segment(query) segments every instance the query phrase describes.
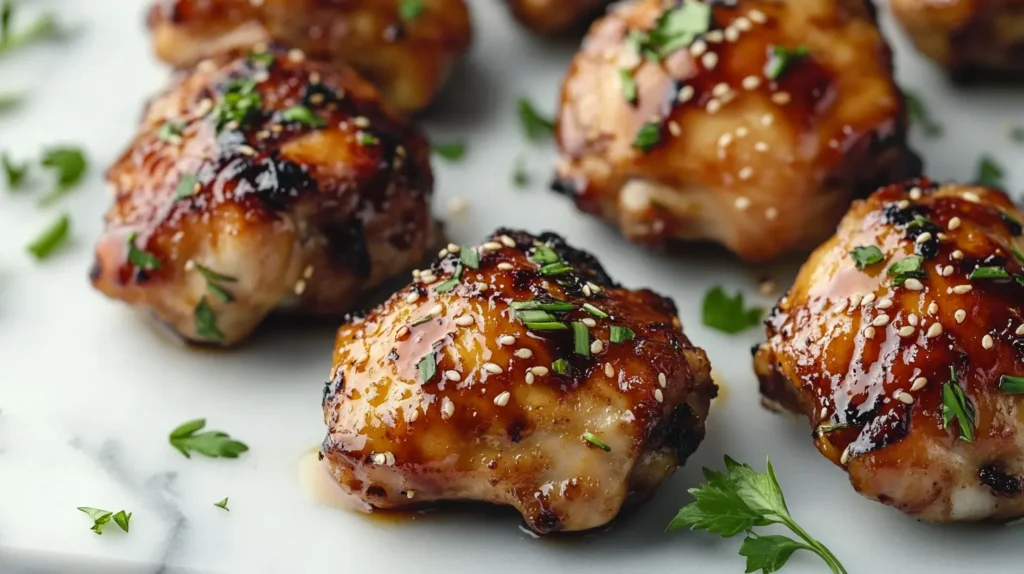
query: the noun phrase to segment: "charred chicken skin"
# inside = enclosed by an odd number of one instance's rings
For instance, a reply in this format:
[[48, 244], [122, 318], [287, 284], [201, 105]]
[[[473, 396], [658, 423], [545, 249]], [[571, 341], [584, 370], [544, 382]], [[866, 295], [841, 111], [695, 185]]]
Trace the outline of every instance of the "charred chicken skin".
[[893, 13], [905, 29], [918, 49], [948, 71], [955, 80], [973, 81], [980, 80], [1024, 80], [1024, 0], [892, 0], [891, 5]]
[[244, 338], [273, 310], [340, 316], [353, 307], [365, 290], [417, 264], [425, 253], [432, 231], [429, 206], [433, 183], [426, 137], [385, 105], [376, 89], [347, 68], [306, 61], [293, 52], [272, 51], [239, 58], [221, 57], [180, 75], [168, 90], [150, 102], [136, 139], [106, 174], [116, 199], [106, 216], [106, 231], [97, 243], [93, 285], [110, 297], [150, 310], [188, 340], [230, 345]]
[[611, 281], [594, 257], [565, 245], [560, 237], [501, 230], [480, 247], [450, 245], [431, 268], [418, 273], [414, 282], [362, 318], [350, 320], [338, 333], [332, 378], [325, 388], [323, 404], [328, 431], [320, 456], [340, 485], [370, 508], [393, 508], [445, 500], [472, 500], [516, 507], [533, 530], [542, 533], [591, 529], [608, 523], [626, 503], [642, 500], [696, 449], [703, 437], [710, 400], [716, 393], [706, 355], [685, 337], [672, 302], [648, 290], [627, 290]]
[[398, 0], [199, 0], [157, 0], [150, 10], [148, 20], [158, 57], [176, 66], [188, 67], [203, 59], [233, 50], [247, 50], [260, 44], [280, 42], [304, 51], [310, 58], [331, 60], [353, 66], [378, 86], [392, 104], [407, 112], [417, 111], [428, 105], [445, 81], [455, 60], [468, 50], [472, 36], [470, 16], [464, 0], [424, 0], [415, 4]]
[[556, 188], [572, 196], [579, 208], [617, 226], [632, 241], [660, 248], [679, 240], [709, 240], [722, 244], [746, 260], [764, 261], [794, 250], [810, 250], [831, 233], [853, 198], [865, 196], [880, 185], [917, 175], [921, 164], [906, 145], [907, 120], [901, 93], [893, 81], [891, 54], [877, 27], [871, 6], [862, 0], [795, 0], [783, 3], [748, 0], [707, 5], [692, 1], [632, 0], [617, 5], [592, 27], [565, 80], [557, 132], [561, 152]]
[[1024, 240], [1021, 236], [1022, 215], [1003, 192], [974, 186], [940, 185], [921, 180], [882, 189], [866, 200], [856, 202], [834, 236], [812, 255], [767, 322], [768, 340], [756, 353], [755, 366], [767, 405], [806, 414], [814, 430], [814, 442], [824, 456], [847, 471], [857, 492], [921, 519], [938, 522], [1010, 519], [1024, 515], [1024, 442], [1016, 436], [1022, 428], [1020, 395], [1024, 390]]
[[611, 0], [508, 0], [510, 6], [517, 19], [530, 29], [540, 34], [553, 35], [570, 30], [587, 22], [589, 18], [597, 16], [603, 8], [609, 4]]

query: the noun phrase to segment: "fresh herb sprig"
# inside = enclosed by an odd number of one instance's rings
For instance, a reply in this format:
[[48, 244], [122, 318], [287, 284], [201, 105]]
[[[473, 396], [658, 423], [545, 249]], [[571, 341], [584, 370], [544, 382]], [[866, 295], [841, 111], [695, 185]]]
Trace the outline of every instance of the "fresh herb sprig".
[[882, 262], [884, 258], [882, 251], [876, 246], [871, 245], [869, 246], [856, 246], [850, 254], [856, 265], [857, 269], [862, 270], [872, 265]]
[[51, 40], [60, 37], [61, 29], [55, 16], [49, 13], [43, 14], [24, 28], [14, 29], [13, 24], [14, 0], [3, 0], [0, 4], [0, 56], [3, 56], [17, 49], [34, 43]]
[[42, 261], [48, 258], [69, 240], [70, 222], [69, 215], [63, 215], [47, 229], [27, 247], [30, 254], [38, 261]]
[[463, 142], [453, 142], [449, 143], [435, 143], [430, 146], [434, 154], [450, 162], [457, 162], [463, 159], [467, 150], [467, 145]]
[[955, 368], [950, 367], [950, 380], [942, 385], [942, 405], [941, 409], [943, 428], [947, 428], [954, 419], [958, 422], [959, 438], [967, 442], [972, 442], [974, 438], [976, 414], [974, 404], [966, 395], [959, 382]]
[[81, 182], [88, 170], [88, 161], [83, 151], [77, 148], [67, 147], [58, 147], [47, 150], [44, 154], [40, 163], [43, 167], [52, 171], [57, 175], [57, 181], [54, 190], [40, 199], [39, 203], [44, 206], [52, 204], [72, 190]]
[[923, 134], [929, 138], [936, 138], [941, 136], [944, 130], [942, 125], [937, 122], [932, 116], [921, 98], [916, 94], [905, 90], [903, 93], [908, 115], [911, 123], [918, 125], [921, 129]]
[[93, 520], [93, 525], [90, 529], [98, 535], [102, 535], [104, 528], [112, 521], [120, 527], [125, 532], [129, 532], [129, 523], [132, 513], [121, 510], [115, 513], [110, 511], [89, 507], [77, 507], [78, 510], [90, 516]]
[[[811, 551], [821, 557], [833, 574], [846, 574], [846, 570], [831, 551], [801, 528], [790, 515], [770, 460], [766, 462], [767, 472], [763, 474], [726, 456], [725, 460], [726, 472], [722, 473], [707, 468], [703, 469], [707, 482], [689, 491], [696, 500], [681, 509], [668, 527], [669, 532], [682, 529], [703, 530], [727, 538], [745, 532], [746, 536], [738, 553], [746, 558], [746, 572], [762, 571], [766, 574], [780, 570], [797, 550]], [[782, 525], [798, 536], [799, 540], [782, 535], [758, 535], [753, 529], [776, 524]]]
[[213, 431], [199, 432], [206, 427], [206, 419], [197, 419], [185, 423], [174, 429], [169, 436], [170, 444], [185, 456], [191, 459], [191, 452], [196, 452], [212, 458], [237, 458], [240, 454], [250, 450], [245, 444], [231, 438], [228, 434], [221, 431]]
[[536, 108], [530, 100], [526, 98], [519, 98], [517, 105], [517, 110], [519, 119], [524, 133], [529, 140], [534, 141], [539, 141], [551, 138], [554, 135], [555, 125], [554, 121], [544, 116], [538, 112]]
[[707, 326], [729, 334], [735, 334], [757, 325], [763, 316], [764, 310], [759, 307], [745, 307], [744, 296], [741, 291], [731, 298], [721, 286], [716, 286], [707, 292], [703, 301], [702, 310], [703, 325]]
[[994, 188], [1003, 189], [1005, 186], [1005, 172], [1002, 166], [991, 156], [987, 154], [981, 157], [978, 162], [977, 171], [974, 181], [979, 185]]

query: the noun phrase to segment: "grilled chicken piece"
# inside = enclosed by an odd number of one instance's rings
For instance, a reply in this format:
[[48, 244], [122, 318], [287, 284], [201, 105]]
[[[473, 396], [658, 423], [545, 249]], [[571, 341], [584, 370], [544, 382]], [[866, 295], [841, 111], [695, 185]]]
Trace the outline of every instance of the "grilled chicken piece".
[[548, 35], [558, 34], [579, 26], [598, 14], [612, 0], [507, 0], [514, 14], [525, 26], [538, 33]]
[[567, 246], [560, 237], [501, 230], [480, 247], [449, 246], [432, 268], [365, 317], [348, 322], [338, 333], [332, 378], [325, 389], [323, 403], [328, 431], [320, 455], [343, 488], [370, 508], [394, 508], [436, 501], [462, 499], [514, 506], [536, 532], [579, 531], [607, 524], [625, 504], [641, 501], [697, 448], [703, 437], [710, 400], [716, 393], [706, 354], [686, 339], [672, 301], [647, 290], [630, 291], [613, 283], [593, 256]]
[[341, 315], [356, 303], [361, 293], [421, 261], [432, 232], [429, 205], [433, 183], [426, 137], [385, 105], [378, 92], [351, 69], [292, 59], [279, 51], [235, 59], [226, 57], [206, 62], [177, 78], [170, 88], [150, 103], [135, 141], [107, 173], [116, 200], [106, 216], [106, 231], [97, 244], [93, 286], [110, 296], [150, 310], [189, 340], [231, 345], [245, 337], [276, 307], [300, 314]]
[[892, 0], [891, 7], [897, 19], [903, 26], [919, 50], [948, 70], [955, 80], [1009, 79], [1024, 80], [1024, 0]]
[[158, 57], [176, 66], [187, 67], [214, 55], [276, 41], [298, 48], [314, 59], [328, 59], [353, 66], [381, 88], [388, 100], [403, 111], [414, 112], [428, 105], [445, 81], [455, 60], [468, 50], [472, 35], [470, 16], [464, 0], [424, 0], [416, 4], [401, 0], [261, 0], [156, 0], [149, 13], [148, 22]]
[[813, 428], [815, 445], [828, 459], [847, 470], [856, 491], [920, 519], [932, 521], [1004, 520], [1024, 515], [1024, 442], [1020, 441], [1023, 380], [1011, 378], [1024, 375], [1024, 262], [1021, 222], [1024, 216], [1002, 192], [973, 186], [939, 185], [923, 180], [884, 188], [865, 201], [856, 202], [835, 235], [812, 255], [767, 322], [769, 339], [756, 353], [755, 366], [767, 404], [807, 414]]
[[[890, 50], [879, 33], [870, 4], [861, 0], [793, 0], [785, 3], [739, 0], [733, 4], [715, 3], [709, 14], [705, 5], [693, 2], [670, 4], [660, 0], [635, 0], [621, 3], [593, 27], [573, 63], [564, 86], [557, 133], [561, 151], [556, 188], [574, 197], [579, 208], [618, 226], [629, 240], [661, 248], [676, 240], [708, 239], [723, 244], [744, 259], [761, 262], [794, 250], [811, 249], [830, 234], [853, 198], [866, 195], [880, 185], [917, 174], [921, 164], [905, 145], [907, 122], [901, 93], [893, 82]], [[693, 36], [680, 32], [705, 30]]]

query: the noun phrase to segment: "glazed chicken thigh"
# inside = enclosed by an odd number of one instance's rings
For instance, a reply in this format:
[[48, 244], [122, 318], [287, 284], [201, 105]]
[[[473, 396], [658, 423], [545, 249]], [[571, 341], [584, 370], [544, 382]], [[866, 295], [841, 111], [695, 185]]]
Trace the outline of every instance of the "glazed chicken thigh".
[[755, 366], [767, 405], [806, 414], [814, 430], [814, 442], [824, 456], [847, 471], [856, 491], [920, 519], [936, 521], [1006, 520], [1024, 515], [1024, 446], [1020, 396], [1024, 391], [1024, 265], [1021, 214], [1003, 192], [973, 186], [941, 185], [923, 180], [884, 188], [865, 201], [856, 202], [834, 236], [813, 254], [768, 320], [768, 340], [756, 353]]
[[106, 233], [98, 240], [92, 284], [106, 295], [152, 311], [188, 340], [229, 345], [245, 337], [275, 308], [302, 314], [341, 315], [354, 306], [363, 291], [419, 263], [431, 241], [432, 225], [428, 209], [433, 183], [426, 137], [385, 105], [377, 91], [350, 69], [306, 61], [295, 50], [254, 53], [246, 57], [224, 57], [201, 63], [195, 70], [181, 74], [169, 89], [150, 103], [135, 141], [107, 173], [115, 198], [106, 218]]
[[391, 103], [406, 112], [415, 112], [429, 104], [446, 79], [453, 62], [468, 49], [472, 35], [470, 16], [464, 0], [427, 0], [411, 3], [400, 0], [261, 0], [157, 0], [150, 10], [148, 21], [158, 57], [176, 66], [188, 67], [203, 59], [236, 49], [248, 49], [257, 45], [277, 41], [302, 50], [311, 58], [332, 60], [353, 66], [378, 86]]
[[853, 198], [866, 195], [880, 185], [918, 174], [920, 162], [906, 147], [907, 122], [902, 95], [893, 81], [891, 52], [879, 32], [870, 3], [860, 0], [794, 0], [782, 3], [752, 0], [707, 5], [692, 1], [632, 0], [616, 5], [594, 25], [572, 65], [564, 85], [556, 135], [561, 151], [556, 188], [573, 197], [579, 208], [618, 226], [629, 240], [661, 248], [679, 240], [712, 240], [750, 261], [767, 260], [790, 251], [812, 248], [830, 234]]
[[414, 282], [364, 317], [352, 320], [339, 330], [331, 380], [324, 389], [323, 405], [328, 432], [320, 456], [342, 487], [370, 508], [392, 508], [444, 500], [472, 500], [514, 506], [537, 533], [584, 530], [607, 524], [625, 504], [643, 499], [697, 448], [703, 437], [710, 400], [716, 393], [705, 352], [691, 344], [683, 332], [673, 302], [647, 290], [628, 290], [613, 283], [593, 256], [567, 246], [560, 237], [501, 230], [479, 247], [450, 245], [431, 268], [417, 273]]
[[510, 7], [517, 18], [526, 26], [536, 32], [543, 34], [556, 34], [573, 28], [587, 21], [588, 17], [596, 16], [612, 0], [508, 0]]
[[1024, 0], [892, 0], [891, 5], [894, 14], [919, 50], [948, 70], [955, 80], [1015, 79], [1024, 81]]

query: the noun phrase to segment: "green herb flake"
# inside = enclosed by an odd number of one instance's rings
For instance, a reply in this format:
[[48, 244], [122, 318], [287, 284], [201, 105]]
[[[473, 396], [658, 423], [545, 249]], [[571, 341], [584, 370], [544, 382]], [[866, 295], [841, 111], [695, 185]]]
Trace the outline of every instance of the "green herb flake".
[[1009, 136], [1012, 142], [1019, 144], [1024, 144], [1024, 126], [1012, 126], [1009, 132]]
[[554, 276], [564, 274], [572, 271], [572, 267], [563, 262], [558, 262], [542, 266], [537, 272], [542, 276]]
[[882, 262], [884, 258], [882, 251], [877, 246], [857, 246], [850, 252], [851, 258], [855, 261], [857, 269], [862, 270], [872, 265]]
[[1004, 177], [1005, 173], [1001, 165], [991, 156], [986, 154], [979, 159], [975, 181], [978, 185], [993, 188], [1003, 189], [1005, 185]]
[[551, 246], [539, 243], [534, 246], [534, 252], [529, 255], [529, 259], [536, 264], [544, 265], [559, 262], [561, 261], [561, 257], [557, 253]]
[[367, 132], [360, 132], [358, 140], [361, 146], [366, 147], [370, 147], [375, 146], [379, 143], [379, 139], [373, 135]]
[[[818, 555], [826, 564], [833, 574], [847, 574], [846, 570], [833, 553], [799, 526], [790, 514], [770, 460], [766, 462], [766, 474], [759, 473], [746, 464], [742, 464], [725, 456], [726, 473], [722, 473], [707, 468], [703, 469], [707, 482], [689, 490], [695, 501], [682, 508], [668, 526], [669, 532], [683, 529], [702, 530], [727, 538], [742, 534], [746, 535], [738, 553], [746, 558], [746, 572], [762, 571], [766, 574], [780, 570], [796, 550], [806, 550]], [[753, 529], [775, 524], [782, 525], [798, 536], [800, 541], [781, 535], [758, 535]]]
[[665, 11], [657, 21], [655, 27], [646, 36], [641, 51], [654, 53], [664, 56], [679, 49], [690, 46], [698, 36], [707, 32], [711, 24], [711, 9], [710, 5], [694, 1], [685, 1]]
[[943, 126], [934, 120], [920, 96], [908, 91], [904, 91], [903, 93], [909, 119], [914, 124], [920, 126], [924, 135], [929, 138], [935, 138], [940, 137], [943, 133]]
[[281, 114], [282, 119], [287, 122], [297, 123], [308, 127], [317, 128], [325, 126], [327, 122], [318, 117], [312, 110], [302, 104], [285, 109]]
[[57, 176], [57, 181], [55, 189], [41, 199], [39, 203], [44, 206], [54, 203], [79, 184], [87, 172], [88, 164], [86, 157], [82, 151], [76, 148], [64, 147], [50, 149], [45, 152], [41, 161], [42, 166], [55, 172]]
[[530, 186], [530, 178], [525, 159], [520, 155], [515, 158], [513, 165], [512, 177], [511, 178], [514, 187], [521, 189]]
[[191, 197], [199, 193], [201, 187], [197, 176], [193, 174], [183, 174], [176, 189], [175, 196], [176, 199], [183, 199]]
[[7, 184], [8, 190], [16, 190], [21, 188], [25, 183], [29, 170], [29, 165], [27, 162], [19, 164], [10, 159], [6, 152], [0, 155], [0, 164], [2, 166]]
[[433, 318], [433, 316], [428, 314], [422, 317], [416, 319], [410, 322], [408, 326], [413, 327], [418, 326], [430, 322]]
[[560, 358], [552, 362], [551, 370], [556, 374], [565, 376], [569, 375], [570, 370], [570, 366], [567, 360], [563, 358]]
[[442, 158], [451, 162], [456, 162], [463, 159], [467, 149], [467, 145], [463, 142], [455, 142], [451, 143], [436, 143], [432, 144], [431, 148], [434, 154]]
[[157, 136], [160, 141], [173, 143], [179, 141], [185, 126], [185, 122], [181, 121], [167, 121], [158, 128], [157, 132]]
[[554, 136], [555, 125], [554, 121], [543, 116], [538, 112], [532, 102], [526, 98], [519, 98], [517, 105], [518, 117], [524, 133], [529, 140], [534, 141], [538, 141], [548, 139]]
[[204, 341], [215, 343], [222, 343], [226, 340], [224, 335], [217, 325], [217, 317], [206, 296], [203, 296], [196, 305], [193, 312], [197, 336]]
[[158, 270], [161, 266], [160, 261], [152, 254], [136, 247], [135, 242], [137, 234], [133, 232], [128, 236], [127, 240], [128, 258], [129, 262], [137, 268], [142, 270], [149, 271]]
[[207, 419], [196, 419], [182, 424], [173, 430], [169, 436], [170, 444], [189, 459], [193, 451], [211, 458], [236, 458], [250, 449], [245, 444], [231, 438], [228, 434], [221, 431], [214, 431], [198, 432], [205, 428]]
[[638, 92], [636, 81], [631, 70], [623, 68], [619, 70], [620, 82], [620, 86], [624, 97], [629, 104], [637, 104]]
[[112, 518], [115, 523], [125, 532], [129, 532], [129, 522], [133, 513], [126, 513], [123, 509], [114, 514]]
[[817, 427], [816, 431], [819, 436], [840, 430], [845, 429], [849, 427], [849, 425], [845, 423], [824, 423]]
[[2, 92], [0, 95], [0, 113], [2, 113], [13, 109], [19, 106], [23, 100], [22, 96], [19, 94], [7, 92]]
[[[510, 307], [517, 311], [538, 310], [556, 312], [568, 312], [576, 310], [575, 304], [561, 302], [543, 302], [536, 300], [530, 301], [520, 301], [510, 303]], [[584, 304], [585, 310], [588, 304]]]
[[613, 343], [621, 343], [633, 340], [636, 338], [636, 333], [630, 328], [619, 326], [612, 326], [610, 329], [610, 341]]
[[955, 369], [950, 367], [951, 380], [943, 384], [942, 391], [942, 418], [943, 428], [948, 428], [951, 422], [956, 419], [959, 429], [959, 437], [966, 442], [972, 442], [974, 438], [975, 414], [975, 409], [973, 404], [960, 386]]
[[474, 270], [478, 270], [480, 265], [479, 253], [472, 247], [462, 246], [460, 249], [459, 256], [461, 263], [467, 267]]
[[228, 507], [228, 497], [225, 497], [225, 498], [213, 504], [215, 506], [222, 509], [226, 511], [231, 511]]
[[417, 20], [421, 15], [425, 8], [424, 0], [402, 0], [398, 9], [401, 20], [406, 23], [411, 23]]
[[779, 80], [788, 68], [798, 61], [803, 59], [809, 56], [809, 49], [805, 46], [799, 46], [792, 48], [783, 46], [771, 45], [768, 51], [769, 57], [764, 69], [764, 73], [766, 77], [772, 80]]
[[632, 146], [636, 149], [641, 151], [647, 153], [660, 143], [661, 137], [661, 133], [662, 127], [660, 123], [650, 122], [643, 125], [637, 133]]
[[607, 313], [593, 305], [589, 303], [584, 303], [582, 307], [584, 310], [593, 316], [602, 319], [606, 319], [610, 317]]
[[228, 85], [220, 100], [212, 110], [212, 117], [216, 130], [219, 133], [231, 124], [233, 128], [243, 128], [255, 116], [261, 111], [262, 101], [255, 80], [251, 78], [241, 78], [233, 81]]
[[914, 255], [900, 260], [892, 264], [887, 270], [887, 274], [892, 277], [892, 284], [895, 286], [901, 286], [910, 278], [915, 278], [920, 279], [926, 277], [922, 267], [923, 257]]
[[418, 362], [417, 367], [420, 376], [420, 380], [424, 383], [428, 383], [435, 375], [437, 371], [437, 367], [436, 358], [433, 352], [431, 352]]
[[248, 58], [255, 63], [267, 67], [271, 66], [275, 60], [274, 54], [267, 52], [256, 52], [254, 51], [249, 54]]
[[590, 336], [589, 331], [586, 325], [580, 322], [574, 322], [572, 325], [574, 340], [574, 353], [584, 356], [590, 356]]
[[587, 431], [582, 434], [584, 440], [596, 447], [600, 448], [606, 452], [610, 452], [611, 448], [597, 437], [596, 435], [589, 431]]
[[225, 303], [229, 303], [234, 301], [234, 296], [220, 283], [233, 283], [237, 282], [237, 278], [219, 273], [209, 268], [199, 264], [194, 265], [206, 281], [207, 289]]
[[440, 293], [446, 293], [452, 291], [460, 283], [463, 270], [463, 266], [461, 262], [456, 268], [451, 277], [435, 287], [435, 292]]
[[759, 307], [753, 307], [747, 308], [744, 303], [744, 296], [740, 291], [733, 297], [728, 296], [722, 286], [716, 286], [708, 291], [703, 300], [702, 311], [703, 324], [707, 326], [729, 334], [735, 334], [757, 325], [760, 321], [763, 314], [763, 309]]
[[1009, 279], [1010, 275], [1003, 267], [995, 266], [984, 266], [980, 267], [976, 267], [969, 275], [968, 280], [983, 279]]
[[27, 247], [28, 252], [38, 261], [43, 261], [49, 257], [68, 241], [70, 228], [70, 219], [68, 215], [62, 215], [57, 221], [52, 224]]
[[102, 535], [103, 529], [110, 522], [113, 512], [90, 507], [77, 507], [78, 510], [87, 514], [93, 521], [92, 531], [98, 535]]
[[1024, 377], [1007, 375], [1001, 375], [999, 382], [999, 389], [1006, 394], [1024, 394]]
[[14, 30], [12, 24], [14, 2], [10, 0], [4, 0], [0, 15], [0, 57], [10, 52], [31, 44], [60, 38], [61, 29], [54, 15], [47, 13], [42, 15], [23, 29]]

